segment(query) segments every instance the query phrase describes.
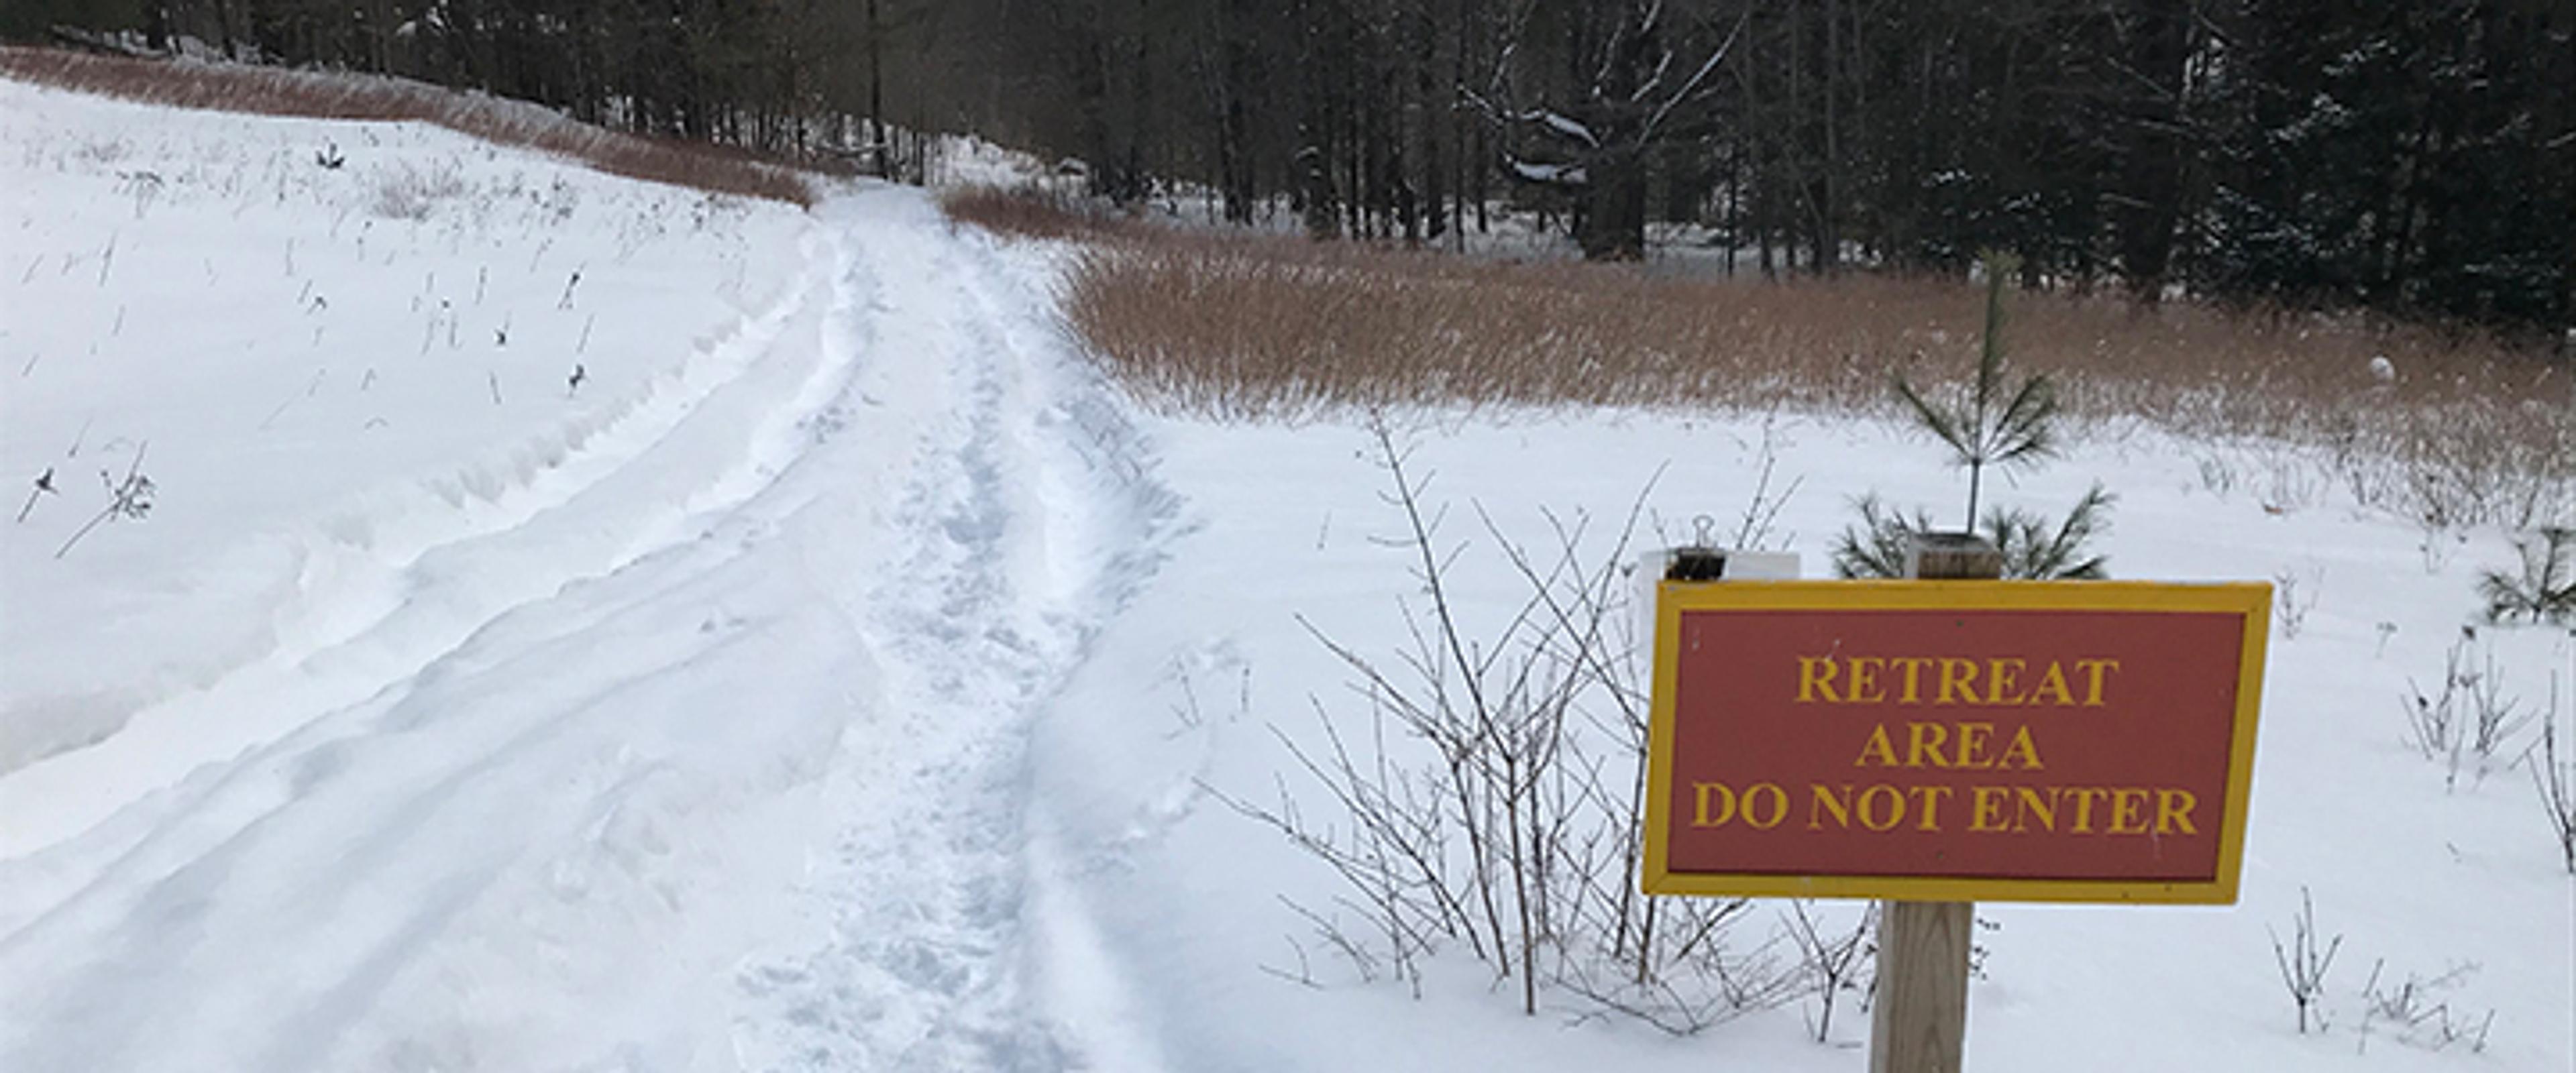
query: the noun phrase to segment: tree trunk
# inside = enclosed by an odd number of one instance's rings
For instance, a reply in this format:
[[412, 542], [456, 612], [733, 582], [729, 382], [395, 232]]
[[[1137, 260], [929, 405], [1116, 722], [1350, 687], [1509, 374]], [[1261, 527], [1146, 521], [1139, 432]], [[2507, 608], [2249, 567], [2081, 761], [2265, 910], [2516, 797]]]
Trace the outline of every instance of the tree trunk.
[[2122, 270], [2134, 295], [2151, 303], [2160, 298], [2169, 268], [2176, 226], [2181, 216], [2184, 103], [2190, 24], [2187, 11], [2164, 0], [2133, 0], [2131, 13], [2136, 29], [2134, 53], [2139, 70], [2154, 82], [2141, 106], [2132, 113], [2125, 168], [2129, 196], [2117, 215]]
[[872, 173], [881, 180], [890, 174], [889, 148], [884, 123], [882, 64], [882, 24], [879, 18], [879, 0], [867, 0], [865, 12], [869, 71], [869, 95], [867, 128], [868, 152]]
[[1576, 239], [1585, 257], [1590, 260], [1636, 261], [1643, 258], [1646, 187], [1643, 160], [1634, 149], [1613, 148], [1595, 155], [1587, 163], [1588, 183]]

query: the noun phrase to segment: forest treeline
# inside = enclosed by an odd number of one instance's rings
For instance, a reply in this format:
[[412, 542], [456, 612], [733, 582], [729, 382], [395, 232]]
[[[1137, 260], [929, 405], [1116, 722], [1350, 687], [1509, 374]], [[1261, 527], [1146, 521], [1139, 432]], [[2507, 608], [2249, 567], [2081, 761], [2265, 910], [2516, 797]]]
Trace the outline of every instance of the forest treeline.
[[970, 130], [1082, 164], [1093, 193], [1130, 201], [1194, 187], [1236, 221], [1287, 212], [1311, 234], [1458, 243], [1502, 204], [1547, 210], [1595, 258], [1639, 256], [1650, 222], [1695, 222], [1761, 272], [1829, 274], [1849, 267], [1957, 271], [1987, 247], [2015, 252], [2029, 282], [2380, 312], [2554, 334], [2576, 324], [2576, 3], [2569, 0], [403, 0], [10, 0], [0, 31], [24, 40], [62, 25], [129, 32], [154, 49], [185, 36], [237, 57], [395, 73], [539, 101], [596, 123], [793, 153], [867, 137], [876, 119], [913, 129]]

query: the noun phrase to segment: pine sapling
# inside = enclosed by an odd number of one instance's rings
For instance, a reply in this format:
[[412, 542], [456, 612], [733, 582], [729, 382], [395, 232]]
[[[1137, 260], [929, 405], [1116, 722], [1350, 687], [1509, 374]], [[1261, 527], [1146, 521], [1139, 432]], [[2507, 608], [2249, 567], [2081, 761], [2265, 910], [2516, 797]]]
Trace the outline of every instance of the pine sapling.
[[1919, 424], [1951, 450], [1953, 464], [1968, 467], [1970, 482], [1965, 520], [1972, 526], [1976, 518], [1983, 473], [1988, 467], [2030, 466], [2053, 455], [2058, 447], [2052, 422], [2059, 408], [2051, 380], [2037, 373], [2009, 386], [2004, 371], [2004, 279], [2018, 268], [2018, 258], [1999, 252], [1988, 252], [1981, 260], [1987, 279], [1985, 329], [1978, 367], [1964, 399], [1946, 407], [1927, 397], [1900, 373], [1894, 379], [1895, 389]]
[[2097, 482], [2054, 526], [2045, 517], [2022, 510], [2000, 508], [1990, 511], [1985, 523], [1988, 534], [2005, 558], [2005, 577], [2047, 580], [2098, 580], [2107, 577], [2107, 556], [2090, 554], [2089, 541], [2109, 527], [2108, 515], [2117, 498]]
[[1853, 502], [1862, 519], [1859, 528], [1846, 527], [1830, 553], [1837, 576], [1845, 578], [1900, 578], [1906, 575], [1907, 554], [1916, 534], [1933, 531], [1929, 517], [1918, 509], [1912, 517], [1886, 505], [1876, 494], [1865, 494]]
[[2497, 570], [2482, 571], [2478, 590], [2487, 603], [2487, 617], [2491, 622], [2508, 623], [2521, 619], [2537, 622], [2565, 622], [2576, 617], [2576, 528], [2542, 526], [2533, 537], [2513, 541], [2520, 563], [2520, 577]]
[[[2090, 542], [2110, 527], [2109, 515], [2118, 498], [2096, 483], [2060, 520], [2018, 509], [1990, 509], [1979, 530], [2004, 555], [2004, 578], [2043, 580], [2098, 580], [2107, 577], [2107, 557], [2091, 552]], [[1873, 493], [1853, 501], [1860, 516], [1859, 526], [1847, 526], [1835, 541], [1829, 556], [1837, 576], [1848, 578], [1904, 578], [1908, 553], [1918, 536], [1936, 531], [1927, 515], [1919, 510], [1910, 516], [1891, 507]]]

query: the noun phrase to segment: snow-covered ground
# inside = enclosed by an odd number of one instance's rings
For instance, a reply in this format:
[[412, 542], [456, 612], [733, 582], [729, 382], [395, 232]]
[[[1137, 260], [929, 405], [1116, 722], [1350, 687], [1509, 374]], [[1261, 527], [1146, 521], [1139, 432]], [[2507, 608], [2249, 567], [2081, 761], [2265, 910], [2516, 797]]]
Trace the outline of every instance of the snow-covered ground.
[[[2405, 747], [2400, 691], [2439, 679], [2442, 655], [2474, 612], [2470, 566], [2504, 557], [2501, 539], [2481, 533], [2429, 570], [2415, 529], [2327, 504], [2274, 516], [2253, 496], [2214, 497], [2195, 475], [2196, 446], [2145, 435], [2093, 444], [2005, 494], [2008, 501], [2061, 510], [2098, 477], [2123, 496], [2107, 546], [2116, 576], [2184, 580], [2296, 578], [2305, 618], [2297, 635], [2273, 637], [2242, 903], [2225, 909], [1981, 905], [1984, 978], [1972, 989], [1968, 1063], [1976, 1069], [2340, 1069], [2368, 1060], [2371, 1067], [2563, 1069], [2576, 1045], [2576, 901], [2523, 769], [2444, 789], [2444, 770]], [[1115, 623], [1039, 733], [1070, 791], [1048, 814], [1098, 850], [1086, 897], [1155, 988], [1139, 1001], [1182, 1068], [1225, 1068], [1243, 1054], [1270, 1054], [1273, 1068], [1437, 1067], [1539, 1069], [1627, 1064], [1680, 1070], [1736, 1055], [1754, 1068], [1860, 1069], [1861, 1055], [1806, 1040], [1813, 1004], [1736, 1021], [1684, 1042], [1617, 1020], [1569, 1028], [1585, 1007], [1562, 998], [1533, 1024], [1500, 1017], [1518, 998], [1467, 973], [1417, 1004], [1399, 986], [1304, 988], [1239, 966], [1298, 970], [1297, 939], [1327, 981], [1352, 975], [1273, 895], [1328, 908], [1340, 888], [1321, 866], [1192, 788], [1193, 780], [1267, 805], [1277, 776], [1315, 810], [1328, 801], [1270, 733], [1274, 725], [1311, 751], [1323, 748], [1310, 694], [1364, 742], [1366, 703], [1342, 686], [1350, 677], [1290, 615], [1395, 665], [1397, 599], [1412, 599], [1402, 516], [1375, 496], [1391, 490], [1364, 432], [1336, 428], [1250, 430], [1151, 425], [1194, 526], [1145, 597]], [[1756, 421], [1694, 422], [1587, 414], [1420, 430], [1415, 465], [1449, 513], [1478, 608], [1471, 635], [1497, 634], [1518, 592], [1468, 505], [1481, 504], [1517, 541], [1552, 548], [1541, 508], [1588, 511], [1611, 526], [1659, 464], [1669, 464], [1648, 504], [1669, 534], [1704, 512], [1729, 529], [1753, 494], [1762, 438]], [[1779, 476], [1805, 479], [1778, 523], [1816, 577], [1827, 538], [1849, 518], [1843, 496], [1873, 489], [1954, 512], [1957, 482], [1919, 441], [1871, 427], [1788, 418], [1773, 428]], [[2456, 1015], [2497, 1014], [2487, 1053], [2431, 1052], [2361, 1035], [2361, 991], [2383, 958], [2382, 986], [2470, 966], [2442, 996]], [[2268, 928], [2289, 937], [2303, 887], [2314, 894], [2317, 921], [2345, 941], [2329, 983], [2335, 1032], [2302, 1038], [2274, 965]], [[2573, 667], [2565, 630], [2486, 630], [2509, 693], [2543, 707], [2556, 680], [2562, 721]], [[1868, 1019], [1844, 1006], [1833, 1035], [1842, 1048], [1865, 1042]], [[1777, 927], [1769, 906], [1738, 938], [1758, 943]]]
[[[0, 343], [9, 409], [0, 451], [13, 516], [46, 470], [59, 494], [39, 496], [10, 532], [5, 651], [77, 653], [59, 658], [14, 658], [0, 690], [0, 771], [114, 731], [131, 713], [284, 652], [301, 656], [372, 628], [406, 604], [442, 603], [439, 623], [410, 625], [415, 657], [434, 653], [519, 594], [505, 577], [448, 577], [436, 602], [410, 598], [389, 569], [462, 537], [506, 531], [563, 489], [554, 468], [640, 449], [761, 352], [824, 293], [827, 237], [797, 211], [600, 177], [417, 124], [343, 124], [151, 110], [2, 83], [8, 317]], [[154, 518], [106, 522], [68, 546], [137, 461], [154, 486]], [[659, 538], [600, 529], [592, 569], [607, 568]], [[674, 525], [688, 504], [673, 502], [652, 520]]]
[[[1307, 792], [1281, 739], [1314, 742], [1319, 714], [1360, 726], [1343, 669], [1298, 620], [1366, 653], [1395, 653], [1413, 584], [1369, 435], [1353, 424], [1245, 428], [1145, 415], [1095, 376], [1050, 317], [1053, 251], [950, 228], [918, 191], [854, 185], [810, 213], [607, 178], [431, 129], [162, 111], [0, 84], [0, 470], [21, 498], [49, 467], [53, 486], [0, 543], [0, 1070], [969, 1069], [1861, 1068], [1867, 1018], [1844, 1008], [1829, 1045], [1807, 1038], [1812, 1001], [1751, 1014], [1682, 1040], [1549, 994], [1534, 1019], [1463, 956], [1434, 963], [1425, 990], [1356, 981], [1280, 898], [1330, 907], [1332, 873], [1213, 798]], [[2504, 534], [2427, 534], [2314, 489], [2288, 509], [2207, 474], [2282, 464], [2260, 451], [2098, 431], [2002, 498], [2059, 509], [2097, 478], [2123, 496], [2105, 548], [2122, 578], [2296, 578], [2300, 629], [2274, 637], [2242, 904], [2200, 909], [1989, 906], [1968, 1037], [1973, 1069], [2567, 1069], [2576, 1059], [2576, 883], [2561, 869], [2523, 768], [2446, 780], [2403, 742], [2402, 690], [2437, 677]], [[1947, 508], [1957, 479], [1900, 430], [1800, 416], [1585, 413], [1410, 417], [1404, 433], [1456, 540], [1487, 544], [1471, 503], [1519, 540], [1546, 543], [1545, 510], [1619, 516], [1659, 467], [1648, 516], [1669, 537], [1745, 509], [1768, 449], [1795, 490], [1774, 529], [1815, 574], [1856, 493]], [[2563, 629], [2481, 630], [2509, 692], [2576, 727], [2576, 644]], [[2483, 1052], [2360, 1029], [2372, 965], [2383, 985], [2431, 977], [2459, 1020], [2493, 1019]], [[2342, 949], [2328, 982], [2329, 1032], [2300, 1036], [2272, 958], [2305, 889]], [[1470, 632], [1493, 629], [1518, 592], [1493, 552], [1470, 548], [1457, 573]], [[155, 483], [149, 515], [105, 521], [60, 553], [132, 468]], [[1742, 944], [1777, 935], [1776, 905], [1737, 925]]]

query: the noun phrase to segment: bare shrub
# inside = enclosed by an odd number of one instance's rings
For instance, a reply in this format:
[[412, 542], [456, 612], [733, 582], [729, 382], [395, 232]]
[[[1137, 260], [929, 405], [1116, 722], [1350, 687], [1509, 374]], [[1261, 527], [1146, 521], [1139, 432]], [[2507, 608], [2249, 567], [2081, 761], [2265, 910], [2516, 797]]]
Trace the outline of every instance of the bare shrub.
[[1804, 899], [1792, 899], [1788, 935], [1801, 957], [1801, 968], [1809, 977], [1807, 983], [1817, 1003], [1817, 1014], [1808, 1024], [1813, 1038], [1820, 1043], [1830, 1042], [1831, 1023], [1844, 990], [1867, 994], [1874, 982], [1866, 979], [1873, 971], [1880, 903], [1867, 902], [1848, 928], [1821, 926]]
[[2481, 780], [2499, 765], [2509, 765], [2514, 757], [2509, 743], [2534, 721], [2536, 713], [2504, 690], [2502, 674], [2495, 665], [2492, 649], [2477, 649], [2477, 630], [2468, 627], [2446, 653], [2439, 688], [2429, 693], [2410, 679], [2408, 695], [2404, 699], [2410, 743], [2428, 758], [2446, 764], [2446, 787], [2454, 789], [2464, 768]]
[[[1774, 530], [1780, 514], [1804, 484], [1804, 476], [1794, 477], [1775, 492], [1773, 487], [1778, 461], [1778, 412], [1765, 414], [1761, 427], [1761, 437], [1757, 448], [1758, 474], [1755, 487], [1739, 517], [1729, 548], [1740, 550], [1766, 550], [1774, 547]], [[1778, 546], [1785, 549], [1788, 540], [1780, 539]]]
[[2319, 598], [2318, 585], [2308, 584], [2309, 577], [2315, 577], [2321, 585], [2322, 572], [2304, 576], [2288, 567], [2274, 573], [2276, 596], [2275, 618], [2286, 638], [2295, 639], [2303, 632], [2305, 620]]
[[99, 477], [109, 502], [73, 533], [56, 551], [54, 558], [61, 559], [84, 538], [101, 524], [122, 519], [140, 521], [147, 518], [153, 506], [157, 486], [151, 478], [142, 472], [142, 464], [150, 441], [137, 445], [126, 474], [120, 479], [102, 468]]
[[2385, 1026], [2402, 1043], [2435, 1051], [2462, 1044], [2473, 1053], [2483, 1053], [2496, 1015], [2491, 1008], [2480, 1014], [2455, 1009], [2445, 995], [2459, 987], [2478, 968], [2473, 964], [2461, 964], [2430, 978], [2409, 973], [2401, 983], [2383, 983], [2384, 961], [2375, 964], [2363, 990], [2363, 1017], [2360, 1048], [2365, 1050], [2375, 1028]]
[[2326, 979], [2343, 940], [2340, 934], [2322, 942], [2316, 925], [2309, 891], [2302, 886], [2300, 911], [2293, 919], [2293, 937], [2286, 945], [2276, 930], [2271, 932], [2272, 948], [2282, 980], [2296, 1006], [2298, 1031], [2303, 1035], [2313, 1030], [2323, 1032], [2328, 1025], [2322, 1008]]
[[536, 105], [383, 76], [314, 72], [191, 61], [123, 58], [26, 47], [0, 46], [0, 76], [47, 86], [176, 107], [335, 119], [427, 122], [493, 142], [554, 153], [614, 175], [809, 206], [816, 196], [805, 171], [734, 147], [617, 132], [586, 125]]
[[2550, 709], [2543, 722], [2540, 740], [2530, 759], [2534, 786], [2551, 833], [2562, 855], [2562, 861], [2570, 875], [2576, 875], [2576, 756], [2562, 757], [2558, 745], [2557, 690], [2553, 683]]
[[1642, 511], [1642, 495], [1600, 560], [1583, 556], [1588, 519], [1553, 519], [1555, 544], [1535, 554], [1483, 518], [1485, 536], [1526, 587], [1517, 609], [1490, 635], [1462, 620], [1451, 573], [1463, 546], [1448, 544], [1421, 477], [1381, 424], [1377, 447], [1425, 602], [1402, 611], [1410, 646], [1387, 657], [1355, 650], [1308, 626], [1352, 674], [1351, 688], [1369, 707], [1367, 738], [1348, 737], [1326, 716], [1316, 746], [1279, 733], [1300, 771], [1331, 800], [1321, 820], [1312, 818], [1284, 783], [1272, 807], [1210, 791], [1329, 866], [1344, 882], [1333, 910], [1297, 909], [1364, 978], [1392, 978], [1419, 989], [1423, 959], [1454, 948], [1492, 967], [1526, 1013], [1537, 1013], [1543, 993], [1596, 1013], [1619, 1013], [1680, 1034], [1792, 999], [1801, 982], [1767, 953], [1768, 942], [1740, 950], [1730, 935], [1751, 904], [1743, 899], [1666, 898], [1639, 894], [1647, 705], [1627, 603], [1627, 550]]

